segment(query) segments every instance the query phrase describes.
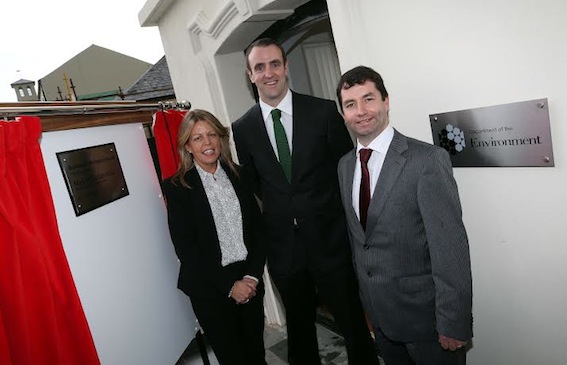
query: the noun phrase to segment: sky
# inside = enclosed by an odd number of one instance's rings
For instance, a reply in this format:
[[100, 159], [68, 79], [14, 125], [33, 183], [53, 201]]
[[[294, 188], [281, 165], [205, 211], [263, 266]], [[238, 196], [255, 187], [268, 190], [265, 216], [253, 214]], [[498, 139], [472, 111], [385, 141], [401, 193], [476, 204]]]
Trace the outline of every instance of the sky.
[[0, 102], [17, 102], [16, 92], [9, 85], [21, 79], [36, 81], [47, 75], [67, 61], [93, 44], [154, 64], [164, 55], [158, 27], [141, 27], [137, 16], [147, 0], [98, 0], [94, 1], [70, 0], [0, 0], [0, 42], [2, 53], [0, 60]]

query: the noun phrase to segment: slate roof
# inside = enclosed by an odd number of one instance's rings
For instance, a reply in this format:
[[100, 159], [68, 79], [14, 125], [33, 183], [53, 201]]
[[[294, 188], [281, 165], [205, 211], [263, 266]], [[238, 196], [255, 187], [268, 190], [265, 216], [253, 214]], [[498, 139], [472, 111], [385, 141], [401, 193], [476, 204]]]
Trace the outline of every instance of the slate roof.
[[11, 84], [11, 86], [22, 84], [32, 83], [36, 83], [35, 82], [30, 80], [25, 79], [21, 79], [17, 81], [16, 81]]
[[134, 84], [124, 91], [124, 100], [136, 100], [138, 101], [168, 99], [175, 98], [175, 94], [170, 76], [168, 66], [164, 55], [160, 60], [140, 77]]

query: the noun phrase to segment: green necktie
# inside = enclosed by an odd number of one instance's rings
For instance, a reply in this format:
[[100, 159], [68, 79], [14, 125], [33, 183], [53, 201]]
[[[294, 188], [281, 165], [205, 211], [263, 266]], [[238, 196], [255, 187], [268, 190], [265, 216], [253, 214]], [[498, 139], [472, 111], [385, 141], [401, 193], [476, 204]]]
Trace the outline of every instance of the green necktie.
[[271, 112], [272, 117], [276, 142], [279, 159], [281, 165], [288, 182], [291, 182], [291, 157], [290, 150], [285, 130], [281, 122], [281, 111], [278, 109], [273, 109]]

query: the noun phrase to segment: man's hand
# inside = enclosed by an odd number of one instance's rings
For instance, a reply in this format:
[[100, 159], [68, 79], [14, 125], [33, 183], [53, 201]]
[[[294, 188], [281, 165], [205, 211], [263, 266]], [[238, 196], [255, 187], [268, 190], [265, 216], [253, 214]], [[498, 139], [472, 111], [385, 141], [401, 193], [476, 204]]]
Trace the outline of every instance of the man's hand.
[[441, 335], [439, 335], [439, 342], [440, 344], [443, 349], [452, 351], [459, 350], [465, 346], [466, 346], [468, 342], [467, 341], [463, 341]]

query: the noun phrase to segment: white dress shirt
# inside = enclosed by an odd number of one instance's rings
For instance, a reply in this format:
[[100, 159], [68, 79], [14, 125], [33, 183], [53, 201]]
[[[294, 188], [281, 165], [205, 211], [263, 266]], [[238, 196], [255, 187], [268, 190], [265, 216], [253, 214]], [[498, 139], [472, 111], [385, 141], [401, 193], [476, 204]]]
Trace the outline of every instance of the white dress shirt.
[[394, 129], [389, 124], [380, 134], [365, 147], [357, 140], [356, 155], [357, 157], [353, 180], [352, 199], [352, 204], [358, 218], [360, 219], [359, 206], [360, 186], [362, 174], [361, 170], [360, 155], [359, 153], [360, 149], [367, 148], [372, 149], [372, 153], [368, 162], [368, 168], [370, 176], [370, 188], [371, 198], [373, 197], [375, 188], [388, 150], [394, 135]]
[[281, 112], [281, 122], [284, 128], [289, 146], [291, 156], [292, 152], [293, 121], [292, 109], [292, 92], [288, 89], [285, 96], [275, 108], [265, 103], [260, 99], [259, 103], [269, 139], [273, 148], [275, 154], [279, 161], [279, 158], [273, 124], [273, 120], [271, 115], [271, 111], [278, 108]]

